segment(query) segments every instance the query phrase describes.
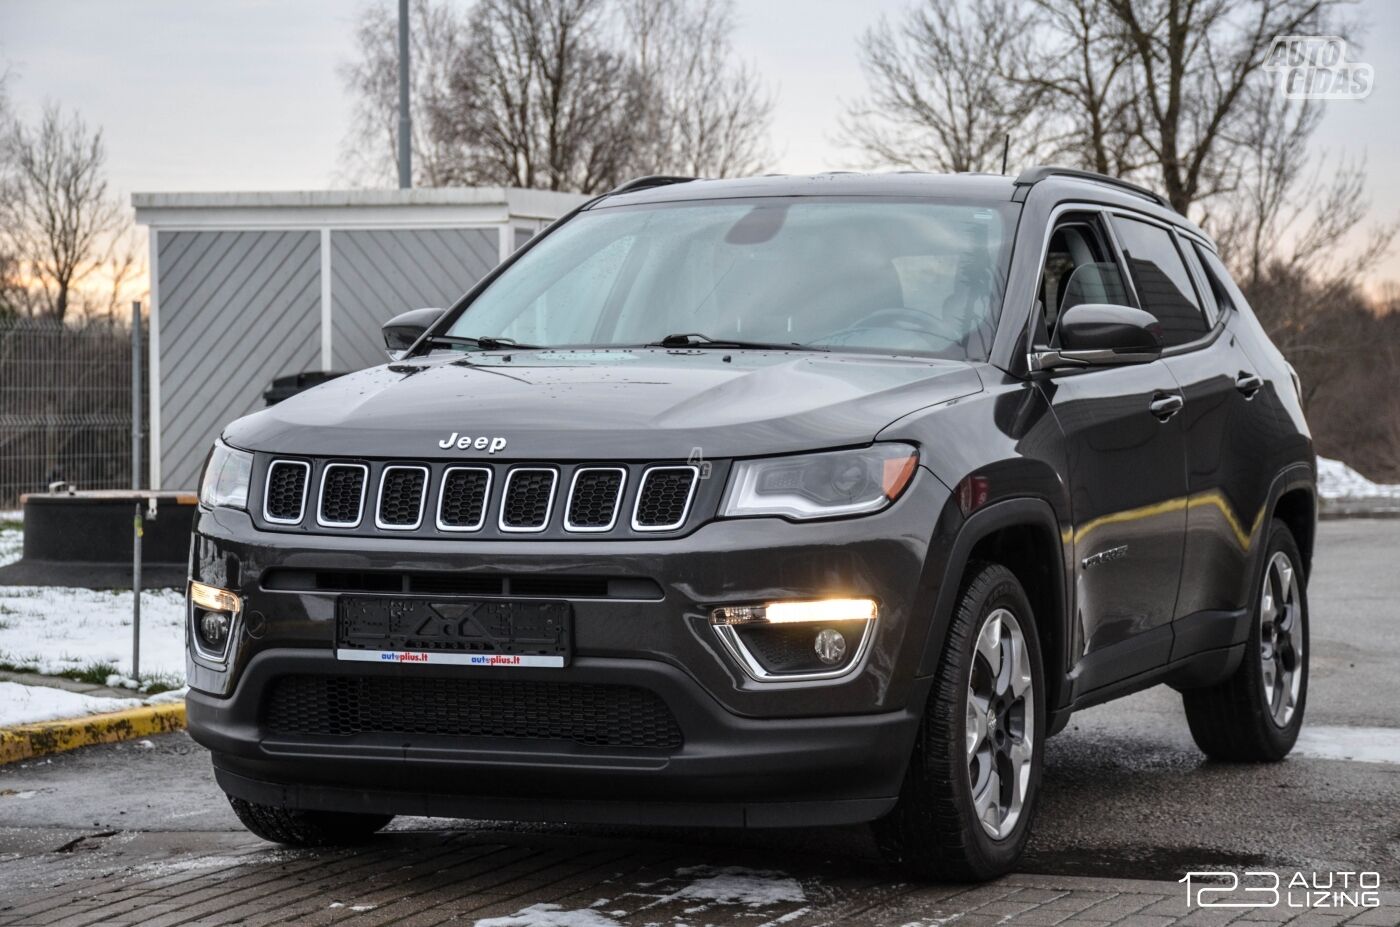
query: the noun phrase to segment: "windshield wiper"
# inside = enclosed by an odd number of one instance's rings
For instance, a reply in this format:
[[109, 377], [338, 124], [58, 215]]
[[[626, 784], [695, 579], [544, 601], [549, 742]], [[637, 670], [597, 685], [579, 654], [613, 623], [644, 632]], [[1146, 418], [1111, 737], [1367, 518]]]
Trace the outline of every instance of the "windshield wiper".
[[793, 350], [826, 351], [827, 348], [796, 343], [779, 343], [748, 341], [729, 339], [715, 339], [700, 332], [668, 334], [656, 342], [646, 344], [645, 347], [682, 348], [686, 347], [695, 348]]
[[464, 345], [477, 347], [486, 351], [500, 350], [504, 348], [525, 349], [539, 349], [540, 346], [520, 343], [511, 338], [486, 336], [476, 337], [470, 337], [447, 335], [433, 335], [428, 338], [429, 343], [453, 345]]

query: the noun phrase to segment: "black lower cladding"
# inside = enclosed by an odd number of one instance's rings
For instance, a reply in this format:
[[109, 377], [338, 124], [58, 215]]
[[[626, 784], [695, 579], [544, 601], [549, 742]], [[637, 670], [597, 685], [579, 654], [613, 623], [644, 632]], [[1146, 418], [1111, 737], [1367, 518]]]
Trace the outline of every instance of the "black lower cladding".
[[642, 748], [672, 751], [680, 748], [684, 739], [676, 720], [664, 702], [651, 691], [626, 685], [591, 685], [520, 680], [306, 675], [290, 675], [276, 678], [266, 699], [265, 724], [270, 731], [281, 734], [345, 737], [367, 734], [401, 734], [517, 738], [563, 741], [589, 746]]

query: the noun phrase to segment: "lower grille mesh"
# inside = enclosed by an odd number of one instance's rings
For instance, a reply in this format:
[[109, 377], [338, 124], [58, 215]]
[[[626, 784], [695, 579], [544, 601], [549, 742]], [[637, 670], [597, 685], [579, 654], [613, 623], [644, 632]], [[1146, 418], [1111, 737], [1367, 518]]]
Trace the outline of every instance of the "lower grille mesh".
[[420, 734], [465, 737], [498, 737], [561, 741], [600, 747], [631, 747], [676, 750], [684, 742], [678, 724], [665, 703], [654, 692], [631, 686], [474, 679], [314, 676], [300, 675], [278, 677], [266, 702], [265, 721], [271, 732], [345, 737], [361, 734]]

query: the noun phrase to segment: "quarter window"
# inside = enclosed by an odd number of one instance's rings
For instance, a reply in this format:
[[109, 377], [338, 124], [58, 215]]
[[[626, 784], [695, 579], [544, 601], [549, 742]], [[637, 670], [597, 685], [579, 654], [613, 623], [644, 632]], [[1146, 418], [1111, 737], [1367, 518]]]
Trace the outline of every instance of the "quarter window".
[[1161, 324], [1164, 348], [1186, 344], [1203, 336], [1209, 328], [1183, 259], [1170, 233], [1162, 227], [1119, 216], [1113, 222], [1143, 309], [1155, 316]]

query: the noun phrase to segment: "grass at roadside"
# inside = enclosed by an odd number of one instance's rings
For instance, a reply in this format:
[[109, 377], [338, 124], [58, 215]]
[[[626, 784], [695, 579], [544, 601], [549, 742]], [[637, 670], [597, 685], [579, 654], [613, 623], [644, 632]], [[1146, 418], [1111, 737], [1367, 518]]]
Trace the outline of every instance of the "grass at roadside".
[[[60, 670], [46, 674], [85, 683], [116, 688], [130, 688], [135, 692], [152, 695], [176, 689], [183, 685], [183, 681], [179, 676], [169, 673], [143, 674], [137, 686], [123, 685], [132, 681], [122, 675], [115, 665], [105, 662], [97, 662], [77, 668]], [[0, 660], [0, 670], [10, 672], [39, 674], [39, 667], [33, 664], [23, 665]]]

